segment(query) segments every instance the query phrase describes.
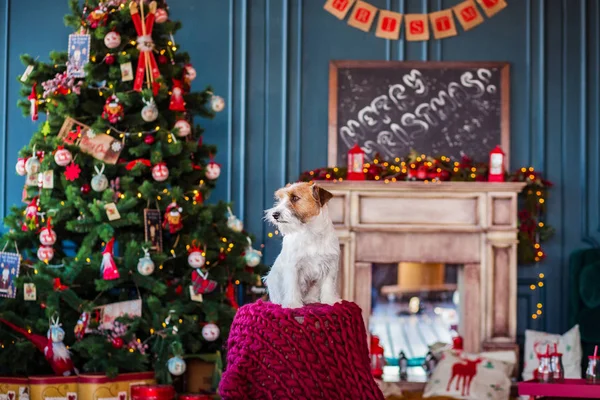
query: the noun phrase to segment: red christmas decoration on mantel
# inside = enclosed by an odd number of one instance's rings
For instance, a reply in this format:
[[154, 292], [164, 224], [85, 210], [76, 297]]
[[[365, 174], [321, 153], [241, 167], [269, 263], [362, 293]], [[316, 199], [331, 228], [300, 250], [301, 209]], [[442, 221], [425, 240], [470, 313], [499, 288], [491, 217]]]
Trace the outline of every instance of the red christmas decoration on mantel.
[[365, 180], [365, 175], [363, 170], [364, 160], [364, 152], [357, 143], [348, 151], [348, 165], [347, 180], [351, 180], [360, 181]]
[[504, 182], [505, 178], [505, 169], [506, 164], [505, 159], [505, 154], [500, 147], [501, 146], [497, 146], [490, 152], [488, 182]]

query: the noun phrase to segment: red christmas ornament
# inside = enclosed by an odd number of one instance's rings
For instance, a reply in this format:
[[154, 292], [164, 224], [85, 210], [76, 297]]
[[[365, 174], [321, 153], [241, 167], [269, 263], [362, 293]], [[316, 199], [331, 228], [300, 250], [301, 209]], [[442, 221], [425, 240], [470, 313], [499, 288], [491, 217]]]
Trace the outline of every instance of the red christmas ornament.
[[196, 294], [205, 294], [210, 293], [215, 290], [217, 286], [217, 282], [212, 280], [208, 279], [208, 272], [205, 272], [200, 269], [195, 269], [192, 273], [192, 279], [193, 289]]
[[225, 253], [221, 252], [220, 254], [219, 252], [218, 259], [219, 261], [223, 261], [227, 258], [226, 257]]
[[113, 254], [114, 238], [110, 238], [112, 239], [107, 243], [103, 252], [103, 257], [102, 262], [100, 267], [102, 271], [104, 280], [112, 280], [119, 279], [120, 275], [116, 265], [113, 258]]
[[167, 206], [162, 225], [163, 229], [168, 229], [171, 234], [177, 233], [179, 231], [183, 228], [182, 217], [182, 209], [175, 201]]
[[[46, 359], [57, 376], [70, 376], [74, 371], [73, 363], [70, 357], [70, 352], [63, 343], [64, 333], [58, 322], [53, 320], [46, 336], [29, 333], [29, 331], [17, 326], [1, 318], [0, 321], [15, 331], [21, 334], [30, 341], [44, 354]], [[42, 304], [42, 308], [45, 308], [45, 304]]]
[[168, 58], [164, 55], [159, 55], [158, 58], [158, 63], [161, 64], [166, 64], [168, 62]]
[[169, 110], [180, 112], [186, 112], [184, 97], [183, 99], [183, 85], [181, 80], [173, 79], [173, 85], [171, 98], [169, 106]]
[[114, 95], [111, 95], [107, 100], [102, 113], [102, 118], [109, 121], [110, 123], [114, 124], [122, 120], [124, 115], [124, 111], [123, 107], [120, 103], [118, 98]]
[[117, 337], [112, 339], [112, 344], [113, 348], [118, 349], [119, 349], [123, 348], [124, 344], [124, 340], [120, 337]]
[[62, 284], [60, 278], [54, 278], [53, 283], [53, 290], [56, 291], [63, 291], [69, 288], [67, 286]]
[[32, 121], [37, 121], [38, 119], [38, 102], [36, 90], [37, 86], [37, 82], [34, 82], [32, 88], [31, 94], [29, 95], [28, 99], [30, 102], [30, 113]]
[[154, 136], [150, 135], [146, 135], [144, 138], [144, 142], [149, 145], [152, 145], [155, 141], [155, 140]]
[[115, 56], [111, 54], [107, 54], [105, 58], [105, 63], [108, 65], [113, 65], [115, 63], [116, 59], [116, 57]]
[[178, 285], [176, 288], [175, 292], [177, 295], [181, 295], [183, 293], [183, 289], [182, 285]]
[[74, 162], [70, 162], [72, 163], [68, 165], [65, 170], [65, 176], [68, 181], [74, 181], [79, 178], [81, 171], [80, 167], [76, 164]]
[[94, 29], [101, 25], [105, 26], [108, 18], [107, 9], [104, 7], [99, 6], [91, 12], [87, 18], [89, 26]]
[[490, 153], [489, 164], [489, 168], [488, 181], [493, 182], [504, 182], [504, 176], [506, 168], [505, 161], [505, 155], [500, 146], [496, 146]]
[[348, 168], [347, 177], [348, 180], [359, 180], [357, 181], [365, 180], [365, 175], [363, 171], [364, 159], [364, 152], [357, 143], [348, 151], [347, 158], [347, 164]]
[[90, 185], [88, 184], [83, 184], [80, 190], [82, 194], [86, 195], [90, 193], [91, 189]]

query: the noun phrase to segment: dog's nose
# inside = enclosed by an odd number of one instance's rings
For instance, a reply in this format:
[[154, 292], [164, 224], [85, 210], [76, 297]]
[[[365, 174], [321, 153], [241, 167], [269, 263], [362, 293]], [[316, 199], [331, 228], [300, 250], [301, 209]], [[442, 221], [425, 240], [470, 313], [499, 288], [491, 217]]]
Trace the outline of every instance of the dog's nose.
[[279, 213], [281, 212], [274, 212], [272, 215], [275, 220], [278, 220], [281, 214]]

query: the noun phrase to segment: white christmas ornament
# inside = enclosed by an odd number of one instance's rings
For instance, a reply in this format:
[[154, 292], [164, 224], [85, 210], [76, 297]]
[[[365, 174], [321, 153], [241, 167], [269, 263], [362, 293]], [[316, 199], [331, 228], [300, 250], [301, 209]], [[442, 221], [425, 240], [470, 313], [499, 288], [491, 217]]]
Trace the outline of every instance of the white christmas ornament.
[[105, 46], [110, 49], [114, 49], [120, 46], [121, 42], [121, 37], [119, 33], [114, 31], [110, 31], [112, 32], [107, 33], [104, 39]]
[[99, 170], [97, 166], [95, 166], [96, 176], [95, 174], [91, 181], [91, 186], [94, 191], [98, 192], [102, 192], [108, 188], [109, 182], [107, 178], [103, 173], [105, 168], [105, 166], [103, 163], [101, 167]]
[[202, 329], [202, 334], [203, 338], [207, 341], [212, 342], [218, 339], [220, 334], [220, 330], [218, 326], [216, 324], [212, 323], [207, 323]]
[[146, 122], [151, 122], [155, 121], [158, 117], [159, 113], [154, 100], [152, 97], [149, 101], [144, 100], [145, 105], [146, 104], [143, 108], [141, 112], [142, 119]]
[[197, 77], [197, 73], [195, 69], [191, 64], [188, 64], [184, 67], [185, 79], [189, 81], [189, 82], [193, 81]]
[[185, 137], [191, 134], [191, 126], [189, 122], [185, 120], [181, 119], [176, 122], [174, 126], [175, 129], [178, 129], [177, 136], [180, 137]]
[[166, 10], [164, 9], [157, 9], [155, 13], [155, 22], [159, 24], [165, 23], [168, 19], [168, 14]]
[[161, 162], [153, 167], [152, 170], [152, 176], [155, 181], [162, 182], [168, 179], [169, 176], [169, 172], [168, 168], [164, 162]]
[[48, 262], [53, 259], [54, 255], [54, 251], [52, 247], [48, 246], [40, 246], [37, 252], [37, 256], [39, 260], [44, 262]]
[[186, 369], [186, 364], [184, 360], [177, 356], [176, 356], [169, 359], [167, 365], [169, 371], [172, 375], [179, 376], [185, 373]]
[[40, 243], [44, 246], [51, 246], [55, 244], [57, 239], [57, 235], [55, 231], [54, 231], [51, 226], [49, 221], [48, 225], [41, 230], [40, 233], [39, 237]]
[[67, 149], [63, 148], [59, 148], [56, 152], [54, 156], [54, 159], [57, 165], [64, 167], [70, 164], [73, 158], [72, 153]]
[[35, 154], [34, 155], [26, 161], [25, 166], [26, 174], [31, 175], [39, 173], [41, 166], [41, 164], [39, 160]]
[[235, 232], [241, 232], [243, 229], [243, 222], [236, 217], [232, 212], [230, 208], [228, 208], [229, 216], [227, 222], [227, 226], [232, 230]]
[[21, 176], [25, 176], [27, 173], [25, 166], [26, 164], [26, 160], [28, 159], [23, 158], [19, 158], [17, 163], [16, 166], [16, 170], [17, 174]]
[[148, 249], [144, 248], [144, 257], [140, 258], [137, 265], [137, 269], [140, 274], [144, 276], [148, 276], [152, 274], [154, 272], [155, 266], [154, 262], [153, 261], [150, 256]]
[[204, 266], [205, 262], [205, 257], [203, 256], [203, 252], [200, 248], [195, 245], [192, 245], [188, 251], [189, 255], [188, 256], [188, 264], [193, 268], [200, 268]]
[[207, 164], [205, 174], [206, 178], [212, 180], [216, 180], [220, 175], [221, 169], [220, 165], [213, 161], [212, 161]]
[[245, 257], [246, 265], [249, 267], [255, 267], [260, 264], [261, 258], [262, 258], [262, 254], [260, 251], [256, 250], [252, 247], [252, 242], [250, 238], [248, 237], [248, 241], [249, 245], [246, 249], [244, 257]]
[[210, 100], [211, 108], [216, 112], [221, 112], [225, 107], [225, 101], [222, 97], [213, 95]]

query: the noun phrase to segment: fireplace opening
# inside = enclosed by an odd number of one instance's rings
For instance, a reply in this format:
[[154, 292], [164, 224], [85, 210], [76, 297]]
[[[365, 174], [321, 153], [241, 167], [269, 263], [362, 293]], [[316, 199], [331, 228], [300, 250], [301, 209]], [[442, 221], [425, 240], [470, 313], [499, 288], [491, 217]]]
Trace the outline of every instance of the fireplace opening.
[[417, 381], [426, 379], [426, 373], [422, 366], [429, 351], [429, 347], [437, 343], [452, 343], [452, 337], [460, 333], [460, 290], [462, 265], [430, 263], [402, 262], [398, 264], [372, 264], [372, 286], [371, 290], [372, 306], [369, 327], [371, 334], [378, 336], [382, 344], [387, 365], [384, 369], [384, 379], [397, 380], [399, 373], [398, 361], [402, 351], [408, 361], [408, 370], [409, 380]]

